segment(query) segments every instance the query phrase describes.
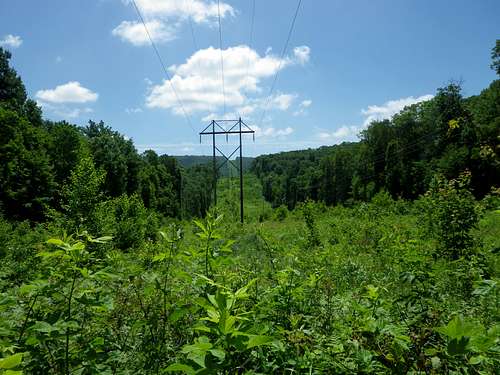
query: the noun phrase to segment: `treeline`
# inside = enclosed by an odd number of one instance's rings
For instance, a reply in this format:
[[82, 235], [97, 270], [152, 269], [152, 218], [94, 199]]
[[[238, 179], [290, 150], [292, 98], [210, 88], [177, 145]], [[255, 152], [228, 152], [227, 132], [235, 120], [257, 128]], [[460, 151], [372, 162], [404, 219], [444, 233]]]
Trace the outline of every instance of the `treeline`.
[[[180, 156], [173, 156], [178, 162], [181, 166], [187, 168], [198, 165], [203, 165], [208, 164], [212, 165], [213, 161], [213, 156], [201, 155], [184, 155]], [[254, 157], [243, 157], [242, 166], [243, 164], [243, 173], [249, 170], [254, 160]], [[216, 159], [218, 166], [225, 162], [225, 157], [216, 155]], [[229, 175], [228, 168], [224, 167], [220, 169], [220, 175], [223, 176]], [[234, 164], [239, 166], [239, 157], [236, 157], [233, 162]]]
[[182, 168], [175, 158], [164, 155], [158, 155], [150, 149], [139, 155], [132, 141], [101, 122], [90, 121], [86, 127], [79, 127], [64, 121], [54, 122], [43, 119], [41, 110], [33, 100], [28, 98], [22, 80], [9, 65], [10, 53], [0, 47], [0, 211], [7, 219], [37, 222], [59, 218], [77, 229], [82, 222], [95, 223], [100, 208], [103, 218], [115, 214], [115, 218], [131, 216], [142, 211], [147, 218], [153, 213], [158, 216], [178, 218], [203, 215], [211, 204], [211, 173], [207, 166], [196, 166], [192, 168]]
[[[492, 187], [500, 185], [500, 80], [495, 80], [477, 96], [463, 98], [459, 84], [453, 83], [439, 89], [433, 99], [407, 107], [390, 120], [374, 121], [360, 134], [360, 141], [312, 150], [297, 151], [261, 156], [255, 159], [252, 169], [262, 181], [264, 197], [275, 206], [286, 205], [291, 209], [299, 202], [309, 199], [323, 201], [328, 205], [347, 204], [353, 201], [370, 200], [379, 190], [386, 190], [395, 198], [414, 199], [427, 190], [434, 176], [438, 174], [450, 179], [467, 170], [471, 173], [471, 187], [476, 197], [481, 197], [488, 193]], [[492, 54], [493, 62], [491, 66], [500, 76], [500, 40], [498, 40]]]

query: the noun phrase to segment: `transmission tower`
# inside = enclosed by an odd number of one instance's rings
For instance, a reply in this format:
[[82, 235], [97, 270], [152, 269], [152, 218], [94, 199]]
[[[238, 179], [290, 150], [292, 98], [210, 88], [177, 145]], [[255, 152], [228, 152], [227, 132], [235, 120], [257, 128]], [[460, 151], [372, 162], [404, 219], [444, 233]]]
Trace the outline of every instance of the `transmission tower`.
[[[217, 204], [217, 176], [218, 172], [226, 163], [230, 163], [235, 169], [239, 171], [240, 193], [240, 220], [242, 224], [244, 221], [244, 211], [243, 170], [242, 147], [242, 134], [252, 134], [253, 140], [255, 142], [255, 132], [246, 124], [242, 121], [241, 117], [237, 120], [212, 120], [208, 126], [203, 131], [199, 133], [200, 137], [200, 143], [203, 135], [212, 135], [213, 161], [213, 181], [214, 201], [215, 207]], [[216, 135], [225, 135], [227, 143], [230, 135], [239, 135], [239, 146], [235, 148], [231, 154], [227, 157], [216, 145]], [[239, 166], [237, 166], [229, 159], [239, 150]], [[216, 155], [217, 151], [224, 159], [220, 165], [217, 164]]]

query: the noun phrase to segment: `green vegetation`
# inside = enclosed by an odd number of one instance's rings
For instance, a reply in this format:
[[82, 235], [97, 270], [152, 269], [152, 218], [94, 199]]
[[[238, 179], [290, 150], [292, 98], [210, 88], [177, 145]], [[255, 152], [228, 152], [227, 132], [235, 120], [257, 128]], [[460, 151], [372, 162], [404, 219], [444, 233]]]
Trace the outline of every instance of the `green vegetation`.
[[[244, 228], [234, 219], [231, 206], [220, 206], [218, 215], [210, 213], [204, 220], [171, 223], [150, 240], [144, 241], [92, 237], [84, 231], [69, 237], [47, 224], [31, 229], [2, 222], [0, 236], [4, 252], [1, 273], [1, 322], [3, 356], [23, 355], [17, 368], [29, 373], [165, 373], [178, 371], [188, 373], [292, 373], [408, 373], [494, 373], [500, 364], [499, 297], [500, 199], [493, 197], [487, 199], [496, 210], [477, 211], [487, 203], [477, 203], [464, 189], [461, 181], [451, 181], [414, 203], [392, 200], [388, 194], [378, 194], [372, 203], [343, 208], [309, 202], [283, 216], [257, 200], [257, 178], [248, 175], [248, 196], [253, 198], [254, 210]], [[135, 234], [144, 230], [140, 212], [132, 211], [125, 233]], [[449, 210], [455, 211], [457, 220], [472, 210], [479, 213], [472, 218], [468, 230], [454, 225]], [[263, 220], [258, 212], [263, 208], [271, 218]], [[448, 237], [443, 241], [442, 228], [449, 225]], [[220, 196], [223, 203], [231, 192], [229, 188]], [[449, 250], [462, 249], [456, 258]]]
[[[209, 164], [211, 166], [213, 162], [213, 156], [208, 156], [187, 155], [183, 156], [173, 156], [178, 162], [182, 167], [188, 168], [199, 165], [205, 165]], [[247, 172], [250, 168], [255, 158], [249, 157], [243, 157], [242, 166], [243, 164], [243, 172]], [[232, 172], [233, 177], [237, 171], [226, 168], [221, 168], [220, 173], [222, 176], [229, 177]], [[216, 155], [216, 160], [219, 166], [226, 160], [223, 156]], [[239, 157], [236, 157], [234, 163], [239, 166]]]
[[[454, 83], [439, 89], [433, 99], [407, 107], [390, 120], [374, 121], [361, 133], [359, 142], [342, 144], [313, 150], [296, 151], [260, 156], [255, 159], [252, 170], [261, 181], [265, 198], [275, 207], [285, 204], [291, 209], [308, 199], [323, 201], [328, 205], [343, 204], [349, 205], [360, 200], [369, 201], [380, 189], [389, 192], [393, 198], [415, 199], [427, 191], [435, 175], [439, 174], [451, 180], [467, 169], [471, 174], [470, 189], [477, 198], [481, 198], [490, 192], [491, 187], [500, 186], [500, 80], [495, 80], [477, 96], [462, 98], [460, 84]], [[500, 76], [500, 42], [492, 50], [492, 67]]]
[[138, 155], [132, 142], [103, 124], [94, 122], [82, 129], [68, 123], [44, 121], [35, 103], [27, 99], [21, 80], [8, 64], [9, 54], [0, 50], [0, 374], [267, 374], [352, 374], [495, 374], [500, 367], [500, 244], [499, 137], [500, 131], [499, 80], [477, 97], [463, 99], [456, 84], [440, 90], [432, 101], [405, 109], [391, 121], [375, 122], [363, 133], [362, 142], [259, 157], [245, 178], [246, 225], [239, 224], [239, 183], [229, 176], [218, 180], [218, 208], [211, 208], [211, 169], [204, 165], [182, 168], [174, 158], [148, 151]]
[[[43, 121], [41, 111], [33, 100], [27, 99], [23, 82], [9, 65], [10, 53], [0, 48], [0, 160], [0, 210], [9, 218], [34, 222], [43, 222], [65, 212], [74, 224], [67, 229], [75, 230], [74, 226], [87, 228], [84, 222], [93, 222], [97, 203], [124, 196], [138, 195], [152, 215], [181, 218], [204, 215], [211, 203], [211, 174], [208, 166], [198, 166], [191, 168], [181, 168], [175, 159], [166, 155], [159, 156], [153, 151], [149, 150], [139, 155], [131, 141], [101, 122], [89, 121], [89, 125], [83, 128], [63, 122]], [[78, 214], [82, 222], [74, 222]]]

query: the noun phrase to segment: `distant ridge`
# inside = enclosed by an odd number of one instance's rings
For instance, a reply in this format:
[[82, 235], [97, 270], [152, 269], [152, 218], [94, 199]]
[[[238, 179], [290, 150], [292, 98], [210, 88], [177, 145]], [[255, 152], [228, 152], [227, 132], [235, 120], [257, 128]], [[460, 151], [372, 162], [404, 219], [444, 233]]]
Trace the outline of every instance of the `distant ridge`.
[[[185, 168], [189, 168], [197, 165], [212, 164], [212, 156], [204, 155], [184, 155], [180, 156], [171, 156], [178, 161], [181, 166]], [[255, 158], [251, 157], [243, 157], [243, 173], [249, 170]], [[228, 175], [229, 170], [225, 165], [221, 170], [221, 175]], [[219, 166], [225, 159], [221, 156], [216, 156], [217, 162]], [[239, 157], [232, 160], [235, 165], [239, 166]], [[233, 170], [233, 176], [237, 172]]]

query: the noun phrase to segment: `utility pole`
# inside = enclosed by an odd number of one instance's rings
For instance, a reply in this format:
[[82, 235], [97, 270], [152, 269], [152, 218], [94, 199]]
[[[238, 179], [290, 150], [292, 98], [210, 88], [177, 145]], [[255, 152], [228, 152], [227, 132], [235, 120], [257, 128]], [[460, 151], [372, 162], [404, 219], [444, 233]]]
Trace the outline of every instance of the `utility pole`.
[[[217, 206], [217, 175], [216, 170], [217, 172], [216, 163], [216, 156], [215, 135], [215, 120], [212, 120], [212, 134], [213, 154], [213, 172], [214, 170], [213, 177], [213, 181], [214, 201], [214, 205]], [[201, 141], [201, 135], [200, 137], [200, 143]]]
[[[217, 206], [217, 174], [221, 167], [228, 163], [232, 165], [235, 169], [239, 170], [240, 184], [240, 220], [242, 224], [244, 221], [244, 208], [243, 199], [244, 201], [243, 184], [242, 137], [243, 134], [252, 134], [254, 142], [255, 140], [255, 132], [246, 124], [242, 121], [241, 117], [237, 120], [212, 120], [210, 124], [200, 133], [200, 144], [202, 135], [212, 135], [213, 177], [214, 202]], [[239, 135], [239, 146], [227, 157], [216, 145], [216, 135], [225, 135], [227, 143], [229, 135]], [[236, 166], [230, 159], [239, 149], [239, 166]], [[219, 165], [217, 165], [216, 155], [216, 151], [224, 157], [224, 161]], [[222, 125], [229, 124], [229, 129]]]
[[244, 198], [243, 191], [243, 174], [242, 153], [242, 132], [241, 128], [242, 122], [240, 116], [239, 121], [239, 151], [240, 157], [239, 161], [240, 183], [240, 220], [242, 224], [244, 220], [243, 211], [244, 210], [243, 203]]

